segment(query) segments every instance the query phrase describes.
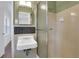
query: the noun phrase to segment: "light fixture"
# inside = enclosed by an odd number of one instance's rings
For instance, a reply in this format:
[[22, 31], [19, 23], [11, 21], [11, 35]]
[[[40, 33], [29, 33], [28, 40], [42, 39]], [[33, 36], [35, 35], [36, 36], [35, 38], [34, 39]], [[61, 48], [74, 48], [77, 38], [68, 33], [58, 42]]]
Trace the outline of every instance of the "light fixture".
[[75, 16], [76, 14], [72, 12], [73, 13], [70, 13], [71, 16]]
[[18, 20], [16, 18], [15, 20], [15, 24], [18, 24]]
[[31, 2], [26, 2], [26, 4], [28, 7], [32, 7]]
[[31, 2], [29, 1], [21, 1], [20, 0], [19, 5], [23, 6], [32, 7]]
[[41, 9], [46, 10], [47, 9], [46, 5], [41, 5]]
[[25, 5], [25, 1], [19, 1], [19, 5]]

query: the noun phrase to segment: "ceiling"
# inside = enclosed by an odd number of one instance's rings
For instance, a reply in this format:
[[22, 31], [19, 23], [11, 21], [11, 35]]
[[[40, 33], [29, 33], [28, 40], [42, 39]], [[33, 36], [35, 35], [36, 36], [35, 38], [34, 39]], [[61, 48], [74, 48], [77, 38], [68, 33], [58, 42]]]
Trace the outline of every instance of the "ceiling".
[[56, 12], [56, 1], [52, 1], [48, 2], [48, 11], [52, 12]]
[[73, 6], [77, 4], [79, 4], [79, 1], [48, 1], [48, 10], [49, 12], [53, 12], [56, 13], [64, 10]]

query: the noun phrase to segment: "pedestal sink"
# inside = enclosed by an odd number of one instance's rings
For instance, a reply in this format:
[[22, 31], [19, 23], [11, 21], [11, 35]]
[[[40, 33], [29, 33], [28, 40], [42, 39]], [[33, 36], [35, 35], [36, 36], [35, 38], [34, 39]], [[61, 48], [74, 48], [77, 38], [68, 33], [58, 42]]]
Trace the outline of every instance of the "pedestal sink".
[[27, 49], [25, 50], [35, 48], [37, 47], [37, 43], [34, 39], [34, 36], [32, 35], [28, 35], [24, 36], [18, 36], [17, 49], [18, 50], [24, 50]]

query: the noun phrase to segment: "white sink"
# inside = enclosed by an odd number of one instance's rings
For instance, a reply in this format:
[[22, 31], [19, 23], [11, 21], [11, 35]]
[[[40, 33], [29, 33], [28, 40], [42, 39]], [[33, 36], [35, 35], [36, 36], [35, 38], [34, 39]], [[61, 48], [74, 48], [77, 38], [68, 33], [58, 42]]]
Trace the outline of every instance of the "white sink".
[[36, 48], [37, 47], [37, 43], [34, 39], [33, 35], [27, 35], [25, 36], [19, 36], [18, 39], [17, 46], [17, 50], [18, 50], [31, 49], [29, 48], [33, 49], [31, 48]]

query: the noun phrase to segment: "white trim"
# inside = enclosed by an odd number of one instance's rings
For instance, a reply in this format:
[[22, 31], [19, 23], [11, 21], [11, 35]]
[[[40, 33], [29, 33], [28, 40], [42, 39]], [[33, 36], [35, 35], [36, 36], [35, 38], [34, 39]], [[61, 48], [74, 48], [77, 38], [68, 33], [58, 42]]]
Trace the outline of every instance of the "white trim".
[[12, 4], [12, 9], [11, 7], [12, 11], [11, 16], [12, 16], [11, 19], [11, 43], [12, 51], [11, 49], [12, 53], [12, 58], [14, 58], [14, 31], [13, 20], [13, 16], [14, 18], [13, 13], [13, 9], [14, 5], [13, 7], [13, 2], [11, 2]]

